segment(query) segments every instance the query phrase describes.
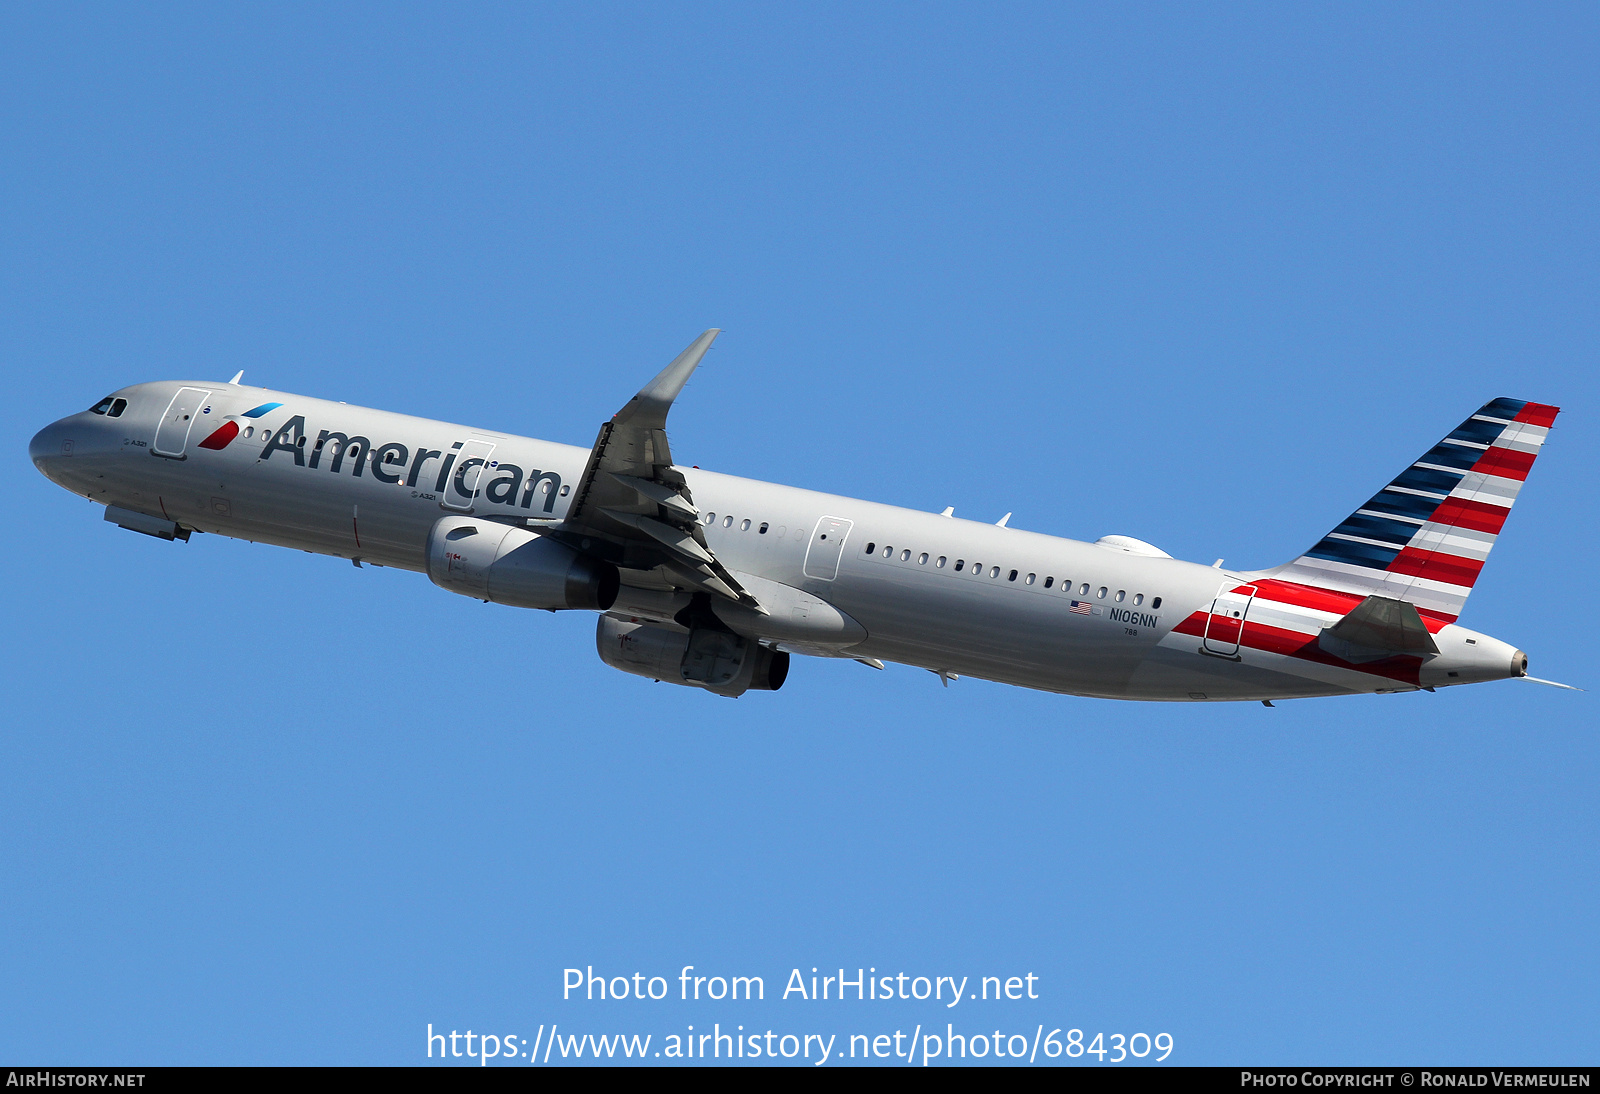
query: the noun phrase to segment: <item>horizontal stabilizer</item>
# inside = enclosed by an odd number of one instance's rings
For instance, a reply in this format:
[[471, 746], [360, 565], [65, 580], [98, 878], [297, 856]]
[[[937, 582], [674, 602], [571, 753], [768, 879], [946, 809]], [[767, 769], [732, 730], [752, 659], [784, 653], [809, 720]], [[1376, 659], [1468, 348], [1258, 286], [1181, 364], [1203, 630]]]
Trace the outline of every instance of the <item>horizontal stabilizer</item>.
[[1347, 615], [1322, 633], [1319, 643], [1326, 651], [1354, 664], [1396, 655], [1428, 656], [1438, 654], [1439, 650], [1415, 606], [1408, 602], [1370, 594]]

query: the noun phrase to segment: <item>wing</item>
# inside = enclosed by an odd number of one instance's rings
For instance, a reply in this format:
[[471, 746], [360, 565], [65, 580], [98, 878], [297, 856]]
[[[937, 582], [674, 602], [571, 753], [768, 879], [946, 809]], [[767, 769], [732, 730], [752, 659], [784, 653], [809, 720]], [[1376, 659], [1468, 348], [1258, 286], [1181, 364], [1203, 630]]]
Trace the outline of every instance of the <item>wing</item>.
[[673, 464], [665, 429], [668, 410], [721, 330], [711, 328], [700, 336], [607, 422], [602, 425], [566, 517], [549, 532], [591, 553], [602, 553], [626, 572], [623, 579], [632, 583], [659, 583], [696, 590], [761, 610], [760, 605], [709, 550], [687, 482]]

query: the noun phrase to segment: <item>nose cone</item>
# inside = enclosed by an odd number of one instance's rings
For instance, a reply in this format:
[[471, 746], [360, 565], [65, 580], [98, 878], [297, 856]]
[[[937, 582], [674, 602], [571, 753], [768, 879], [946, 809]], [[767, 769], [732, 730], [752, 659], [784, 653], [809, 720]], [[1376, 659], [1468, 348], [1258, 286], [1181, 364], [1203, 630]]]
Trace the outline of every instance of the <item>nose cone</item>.
[[62, 422], [58, 421], [39, 431], [32, 439], [29, 446], [30, 459], [43, 474], [53, 479], [52, 468], [62, 459], [71, 455], [72, 443], [67, 434]]

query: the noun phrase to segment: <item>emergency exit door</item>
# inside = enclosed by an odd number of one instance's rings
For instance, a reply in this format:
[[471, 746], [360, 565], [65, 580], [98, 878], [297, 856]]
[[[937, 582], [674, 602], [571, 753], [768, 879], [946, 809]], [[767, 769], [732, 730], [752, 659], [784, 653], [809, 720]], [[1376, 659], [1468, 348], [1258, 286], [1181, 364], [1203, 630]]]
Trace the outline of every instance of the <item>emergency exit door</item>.
[[823, 516], [813, 530], [802, 569], [806, 576], [830, 581], [836, 579], [844, 544], [854, 523], [842, 518]]

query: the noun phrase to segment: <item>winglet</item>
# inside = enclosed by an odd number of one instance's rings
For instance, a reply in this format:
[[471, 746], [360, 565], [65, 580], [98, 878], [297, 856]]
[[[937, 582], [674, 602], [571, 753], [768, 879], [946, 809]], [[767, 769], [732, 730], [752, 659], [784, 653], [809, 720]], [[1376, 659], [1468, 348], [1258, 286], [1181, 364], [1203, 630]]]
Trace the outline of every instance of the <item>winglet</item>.
[[670, 407], [721, 330], [714, 327], [706, 331], [681, 353], [631, 400], [615, 417], [615, 422], [632, 424], [645, 428], [663, 429]]

